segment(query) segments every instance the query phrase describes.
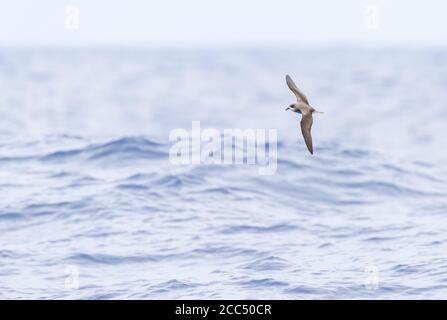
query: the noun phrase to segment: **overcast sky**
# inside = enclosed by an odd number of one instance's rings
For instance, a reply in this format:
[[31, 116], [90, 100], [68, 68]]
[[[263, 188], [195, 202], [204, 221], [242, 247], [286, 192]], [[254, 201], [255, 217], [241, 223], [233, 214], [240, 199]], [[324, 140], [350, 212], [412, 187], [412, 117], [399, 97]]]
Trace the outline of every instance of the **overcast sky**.
[[311, 0], [307, 1], [293, 0], [126, 0], [119, 1], [107, 0], [0, 0], [0, 45], [95, 45], [124, 44], [190, 46], [241, 45], [288, 45], [295, 46], [311, 44], [323, 45], [332, 44], [372, 44], [447, 45], [447, 1], [441, 0], [369, 0]]

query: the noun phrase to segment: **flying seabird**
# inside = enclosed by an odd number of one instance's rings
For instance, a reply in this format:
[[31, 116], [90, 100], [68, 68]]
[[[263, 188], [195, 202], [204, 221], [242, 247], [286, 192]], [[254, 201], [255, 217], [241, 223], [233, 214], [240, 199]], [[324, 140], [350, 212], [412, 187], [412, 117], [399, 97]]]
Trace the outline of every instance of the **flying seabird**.
[[289, 88], [295, 95], [297, 99], [297, 103], [291, 104], [285, 109], [302, 114], [301, 123], [301, 131], [305, 141], [307, 147], [310, 153], [313, 154], [313, 146], [312, 142], [311, 129], [313, 121], [312, 113], [324, 113], [319, 111], [318, 111], [311, 107], [306, 96], [300, 91], [289, 75], [286, 75], [286, 82]]

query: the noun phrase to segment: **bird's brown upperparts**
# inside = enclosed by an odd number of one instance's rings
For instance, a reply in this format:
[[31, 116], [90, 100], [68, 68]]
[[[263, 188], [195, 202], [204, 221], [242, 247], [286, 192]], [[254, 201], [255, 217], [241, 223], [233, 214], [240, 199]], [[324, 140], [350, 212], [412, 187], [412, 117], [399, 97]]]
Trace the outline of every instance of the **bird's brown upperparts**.
[[311, 132], [313, 121], [312, 113], [317, 112], [313, 107], [311, 107], [307, 98], [298, 88], [289, 75], [286, 75], [286, 82], [290, 90], [295, 94], [298, 103], [292, 104], [285, 110], [291, 110], [298, 113], [302, 114], [301, 123], [301, 131], [305, 142], [308, 149], [311, 154], [313, 154], [313, 146]]

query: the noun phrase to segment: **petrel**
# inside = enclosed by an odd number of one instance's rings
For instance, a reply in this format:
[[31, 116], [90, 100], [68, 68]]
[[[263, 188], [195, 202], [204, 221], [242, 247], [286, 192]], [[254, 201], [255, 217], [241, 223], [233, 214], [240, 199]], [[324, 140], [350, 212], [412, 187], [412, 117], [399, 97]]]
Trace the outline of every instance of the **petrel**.
[[300, 91], [289, 75], [286, 75], [286, 82], [289, 88], [295, 95], [297, 99], [297, 103], [291, 104], [285, 109], [302, 114], [301, 123], [301, 131], [305, 141], [307, 147], [310, 153], [313, 154], [313, 146], [311, 133], [311, 129], [313, 121], [312, 113], [324, 113], [319, 111], [318, 111], [311, 107], [306, 96]]

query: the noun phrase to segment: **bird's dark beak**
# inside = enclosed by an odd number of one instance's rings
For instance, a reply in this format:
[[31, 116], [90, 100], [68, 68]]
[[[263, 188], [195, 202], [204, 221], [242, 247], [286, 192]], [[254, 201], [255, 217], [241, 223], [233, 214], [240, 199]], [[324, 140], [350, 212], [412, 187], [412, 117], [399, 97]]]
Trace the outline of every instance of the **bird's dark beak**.
[[289, 110], [290, 109], [289, 105], [285, 110]]

